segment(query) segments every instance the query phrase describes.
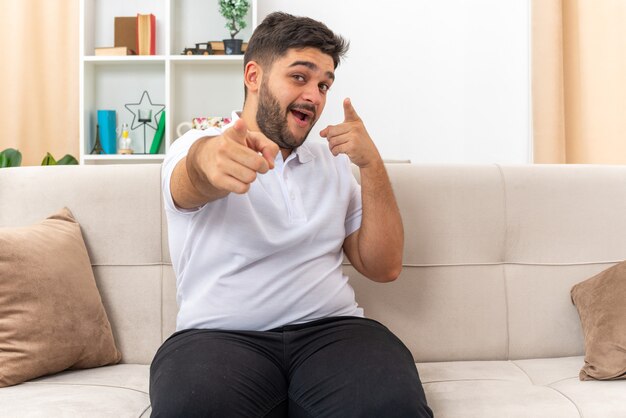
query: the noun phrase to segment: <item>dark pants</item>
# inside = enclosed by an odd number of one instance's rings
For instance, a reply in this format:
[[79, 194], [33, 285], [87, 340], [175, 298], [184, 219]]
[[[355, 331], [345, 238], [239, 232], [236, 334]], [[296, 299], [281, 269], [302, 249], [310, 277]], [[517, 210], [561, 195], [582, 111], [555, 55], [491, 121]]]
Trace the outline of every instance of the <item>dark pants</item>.
[[300, 325], [287, 326], [265, 332], [247, 331], [186, 330], [174, 334], [160, 347], [152, 363], [150, 373], [150, 398], [152, 405], [152, 417], [246, 417], [335, 417], [339, 418], [360, 417], [432, 417], [411, 353], [400, 340], [381, 324], [368, 318], [340, 317], [326, 319]]

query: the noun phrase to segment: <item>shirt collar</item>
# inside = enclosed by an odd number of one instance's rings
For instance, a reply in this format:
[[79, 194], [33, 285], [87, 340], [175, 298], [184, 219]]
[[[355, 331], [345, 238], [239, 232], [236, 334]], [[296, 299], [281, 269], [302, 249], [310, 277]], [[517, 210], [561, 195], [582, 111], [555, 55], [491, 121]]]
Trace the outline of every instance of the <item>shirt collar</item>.
[[307, 144], [303, 143], [302, 145], [298, 147], [295, 151], [297, 156], [300, 163], [307, 163], [311, 161], [315, 158], [315, 156], [309, 149]]
[[234, 125], [235, 122], [240, 118], [239, 114], [240, 116], [241, 111], [232, 111], [231, 114], [231, 121], [221, 129], [225, 130], [229, 128]]

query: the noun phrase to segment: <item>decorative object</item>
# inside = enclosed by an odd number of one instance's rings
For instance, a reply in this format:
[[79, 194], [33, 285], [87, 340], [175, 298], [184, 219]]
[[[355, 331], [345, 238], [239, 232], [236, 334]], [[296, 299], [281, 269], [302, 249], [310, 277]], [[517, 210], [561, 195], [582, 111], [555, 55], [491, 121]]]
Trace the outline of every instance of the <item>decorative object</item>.
[[100, 142], [105, 154], [116, 154], [116, 114], [115, 110], [97, 110], [97, 124], [99, 127], [98, 131], [100, 138]]
[[99, 133], [99, 126], [97, 123], [96, 128], [96, 136], [94, 145], [90, 153], [90, 154], [94, 155], [97, 155], [104, 154], [104, 151], [101, 145]]
[[0, 228], [0, 319], [0, 387], [15, 385], [33, 378], [59, 372], [69, 368], [82, 369], [118, 363], [122, 355], [116, 347], [110, 324], [103, 306], [79, 225], [68, 209], [64, 209], [37, 224], [23, 227]]
[[165, 130], [165, 123], [166, 115], [165, 111], [162, 111], [159, 121], [158, 127], [155, 133], [152, 144], [150, 150], [150, 154], [155, 154], [159, 153], [159, 149], [160, 149]]
[[129, 135], [129, 131], [128, 124], [124, 123], [121, 129], [121, 133], [120, 137], [118, 141], [118, 154], [132, 154], [133, 152], [131, 145], [131, 139]]
[[250, 6], [249, 0], [219, 0], [220, 13], [227, 21], [225, 26], [230, 32], [231, 39], [224, 39], [225, 55], [240, 55], [243, 40], [234, 38], [238, 33], [248, 25], [245, 18]]
[[213, 51], [212, 47], [211, 42], [206, 42], [202, 43], [197, 43], [195, 44], [195, 48], [185, 48], [181, 55], [213, 55]]
[[164, 110], [165, 106], [161, 104], [153, 104], [147, 91], [143, 91], [140, 101], [137, 103], [125, 104], [125, 106], [133, 115], [133, 119], [131, 125], [131, 130], [134, 130], [143, 125], [143, 136], [144, 142], [143, 153], [147, 154], [146, 135], [146, 125], [157, 131], [157, 116]]
[[194, 117], [191, 122], [187, 121], [182, 122], [177, 126], [176, 131], [178, 137], [182, 136], [187, 130], [192, 129], [204, 130], [212, 127], [221, 128], [231, 122], [231, 119], [226, 117]]
[[578, 311], [583, 330], [585, 342], [585, 364], [579, 375], [580, 380], [601, 380], [626, 379], [626, 260], [574, 286], [571, 291], [572, 300]]

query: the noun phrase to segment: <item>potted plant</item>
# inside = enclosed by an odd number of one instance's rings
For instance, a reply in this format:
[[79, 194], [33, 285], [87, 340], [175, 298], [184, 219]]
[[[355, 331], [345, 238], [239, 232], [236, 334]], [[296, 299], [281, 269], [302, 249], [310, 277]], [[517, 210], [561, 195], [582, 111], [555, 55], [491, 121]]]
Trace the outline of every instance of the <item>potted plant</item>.
[[238, 55], [242, 54], [242, 39], [235, 39], [235, 36], [248, 25], [245, 19], [251, 3], [247, 0], [219, 0], [220, 13], [227, 21], [225, 26], [230, 32], [231, 39], [223, 39], [224, 44], [225, 54], [230, 55]]
[[[8, 148], [0, 152], [0, 168], [15, 167], [21, 167], [22, 155], [20, 151], [12, 148]], [[58, 165], [77, 165], [78, 161], [71, 154], [67, 154], [58, 161], [48, 152], [42, 161], [41, 166]]]

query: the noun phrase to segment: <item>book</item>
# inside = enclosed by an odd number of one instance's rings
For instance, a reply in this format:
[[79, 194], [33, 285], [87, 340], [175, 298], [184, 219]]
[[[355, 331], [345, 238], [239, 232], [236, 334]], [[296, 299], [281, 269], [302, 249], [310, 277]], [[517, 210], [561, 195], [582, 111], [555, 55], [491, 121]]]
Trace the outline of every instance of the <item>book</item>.
[[128, 17], [114, 17], [114, 47], [126, 47], [130, 49], [133, 55], [137, 53], [137, 20], [136, 16], [132, 16]]
[[137, 51], [138, 55], [155, 55], [155, 43], [156, 21], [154, 14], [137, 14], [136, 20], [137, 24], [136, 34], [137, 44]]
[[99, 131], [100, 142], [105, 154], [116, 154], [117, 149], [116, 126], [116, 114], [115, 110], [97, 110], [97, 120]]
[[161, 113], [158, 125], [156, 130], [154, 136], [150, 149], [150, 154], [158, 154], [160, 149], [165, 130], [165, 109]]
[[[213, 53], [213, 55], [225, 55], [225, 49], [223, 41], [210, 41], [212, 42], [208, 42], [211, 46]], [[242, 52], [245, 52], [247, 48], [248, 43], [244, 42], [242, 45]]]
[[225, 51], [224, 45], [222, 41], [212, 41], [208, 43], [212, 46], [211, 47], [214, 55], [223, 55], [225, 54], [224, 49]]
[[115, 47], [99, 47], [95, 48], [95, 56], [117, 56], [134, 55], [134, 51], [125, 46], [119, 46]]

